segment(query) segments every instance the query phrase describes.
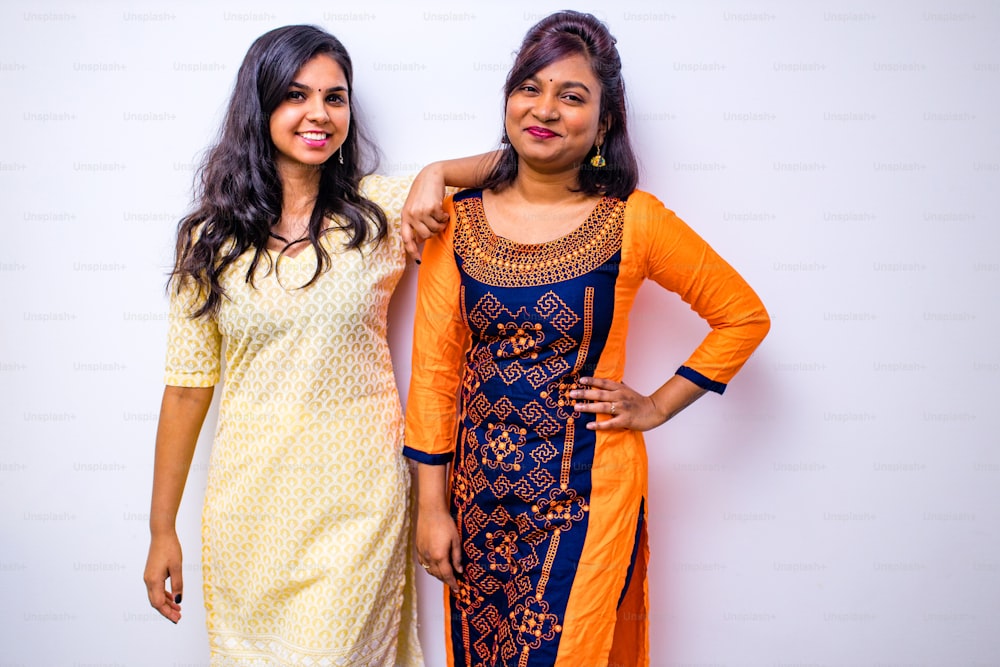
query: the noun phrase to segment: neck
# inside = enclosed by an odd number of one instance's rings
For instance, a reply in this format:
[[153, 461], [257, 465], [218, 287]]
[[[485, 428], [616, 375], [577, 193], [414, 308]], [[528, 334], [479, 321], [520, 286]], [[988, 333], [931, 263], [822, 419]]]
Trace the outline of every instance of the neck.
[[318, 195], [320, 175], [320, 168], [311, 165], [289, 164], [278, 163], [278, 174], [282, 184], [282, 222], [304, 218], [308, 220], [315, 205]]
[[512, 185], [513, 190], [521, 197], [528, 201], [540, 203], [565, 203], [568, 198], [587, 198], [584, 194], [572, 191], [579, 187], [578, 177], [579, 169], [575, 168], [556, 172], [543, 172], [533, 169], [521, 160], [518, 167], [518, 173]]

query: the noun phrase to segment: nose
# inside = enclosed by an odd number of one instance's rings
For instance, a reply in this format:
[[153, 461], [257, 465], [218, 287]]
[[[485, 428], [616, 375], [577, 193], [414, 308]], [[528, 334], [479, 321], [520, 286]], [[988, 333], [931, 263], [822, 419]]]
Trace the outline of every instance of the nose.
[[329, 114], [327, 110], [325, 100], [322, 95], [316, 95], [310, 100], [306, 116], [310, 121], [317, 122], [323, 122], [329, 119]]
[[534, 113], [541, 120], [549, 121], [557, 119], [559, 115], [558, 108], [557, 99], [554, 95], [548, 94], [538, 95], [533, 111]]

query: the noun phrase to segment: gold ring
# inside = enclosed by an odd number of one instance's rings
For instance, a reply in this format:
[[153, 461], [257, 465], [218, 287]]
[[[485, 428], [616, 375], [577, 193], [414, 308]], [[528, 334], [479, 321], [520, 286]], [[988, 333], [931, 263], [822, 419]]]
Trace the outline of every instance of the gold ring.
[[613, 416], [617, 415], [616, 414], [616, 407], [615, 402], [611, 402], [611, 410], [610, 414]]

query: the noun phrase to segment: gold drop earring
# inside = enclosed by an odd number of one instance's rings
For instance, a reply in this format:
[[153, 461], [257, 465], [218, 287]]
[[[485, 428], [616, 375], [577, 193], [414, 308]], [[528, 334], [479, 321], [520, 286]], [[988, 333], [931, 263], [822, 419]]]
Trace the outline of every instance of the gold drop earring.
[[605, 158], [601, 154], [601, 143], [596, 144], [596, 154], [591, 158], [590, 163], [593, 167], [598, 168], [602, 168], [606, 166], [606, 162]]

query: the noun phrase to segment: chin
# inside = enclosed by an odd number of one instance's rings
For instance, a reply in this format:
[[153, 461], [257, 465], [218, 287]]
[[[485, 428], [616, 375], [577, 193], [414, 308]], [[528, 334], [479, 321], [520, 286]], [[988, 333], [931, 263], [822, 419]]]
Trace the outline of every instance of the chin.
[[309, 157], [298, 161], [302, 164], [315, 167], [321, 167], [328, 163], [333, 158], [332, 154], [331, 156], [321, 157]]

